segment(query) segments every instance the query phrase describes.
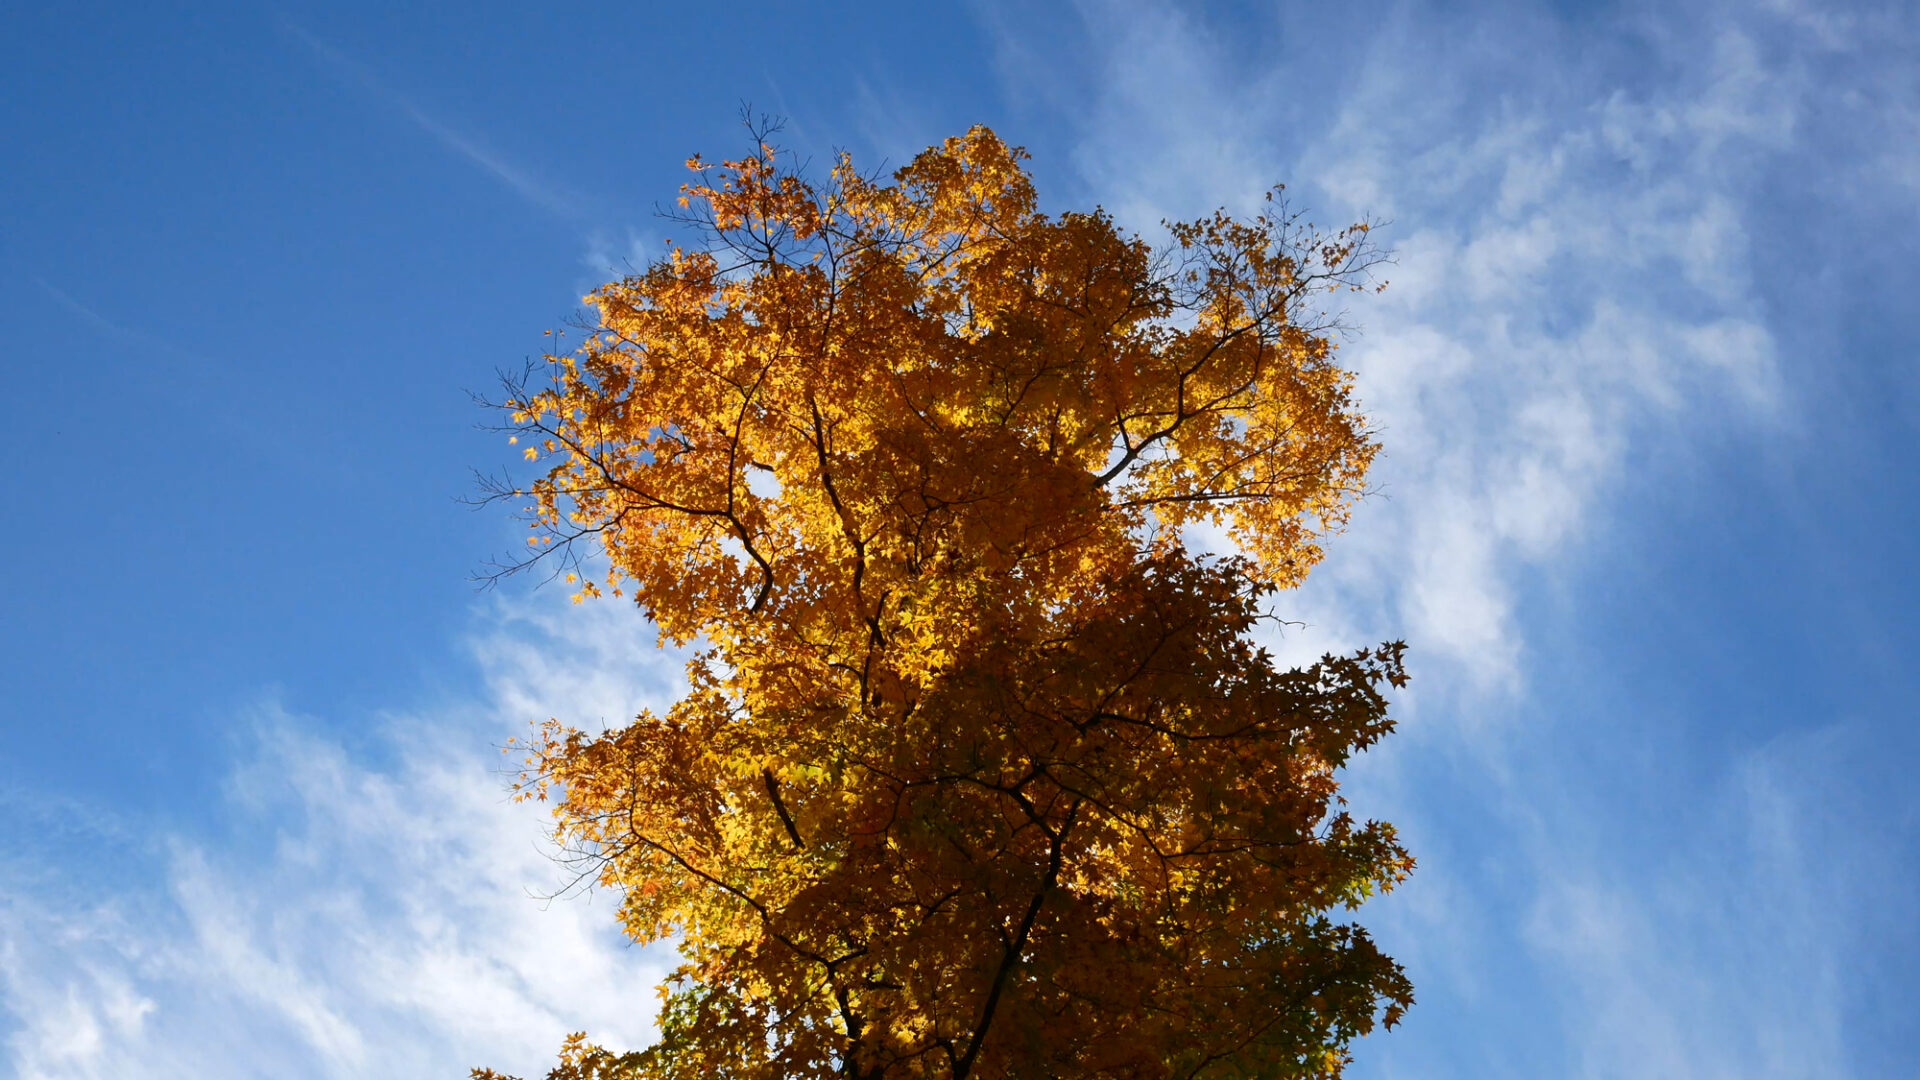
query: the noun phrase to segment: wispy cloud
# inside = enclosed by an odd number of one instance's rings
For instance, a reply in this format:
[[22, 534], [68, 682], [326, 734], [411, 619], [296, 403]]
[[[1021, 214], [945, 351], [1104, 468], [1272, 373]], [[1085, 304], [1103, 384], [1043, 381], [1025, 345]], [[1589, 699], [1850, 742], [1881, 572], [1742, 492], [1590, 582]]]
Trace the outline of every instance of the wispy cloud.
[[472, 164], [535, 207], [565, 219], [576, 220], [585, 215], [585, 204], [580, 196], [541, 176], [475, 137], [437, 118], [408, 96], [392, 88], [362, 62], [336, 48], [295, 23], [282, 22], [282, 29], [305, 48], [328, 74], [343, 84], [361, 90], [402, 115], [441, 145]]
[[[486, 748], [549, 715], [614, 722], [678, 692], [678, 661], [651, 650], [652, 636], [629, 609], [602, 604], [556, 619], [539, 607], [504, 609], [498, 627], [474, 645], [491, 681], [484, 699], [472, 705], [383, 718], [388, 764], [376, 765], [317, 732], [323, 728], [266, 703], [248, 717], [256, 743], [221, 795], [242, 827], [217, 841], [181, 836], [135, 840], [109, 823], [84, 837], [62, 834], [56, 870], [17, 836], [0, 855], [0, 999], [7, 1073], [23, 1080], [85, 1080], [142, 1076], [341, 1078], [445, 1075], [481, 1063], [539, 1075], [565, 1032], [584, 1026], [614, 1045], [649, 1041], [654, 986], [673, 961], [670, 951], [635, 951], [617, 934], [611, 897], [593, 892], [548, 902], [539, 899], [568, 880], [541, 843], [539, 808], [506, 801], [501, 757]], [[154, 868], [111, 886], [101, 865], [130, 859]]]
[[607, 280], [643, 272], [665, 247], [664, 241], [650, 231], [628, 228], [618, 233], [603, 229], [594, 230], [587, 237], [587, 249], [582, 257], [581, 265], [590, 275], [583, 289], [592, 289]]
[[1880, 134], [1911, 125], [1912, 103], [1887, 87], [1912, 78], [1888, 41], [1914, 41], [1910, 21], [1825, 13], [1790, 3], [1568, 25], [1544, 10], [1395, 7], [1389, 17], [1290, 8], [1270, 25], [1215, 25], [1194, 8], [1126, 2], [1082, 5], [1081, 40], [1038, 47], [1021, 8], [993, 9], [1011, 95], [1040, 103], [1071, 134], [1072, 158], [1090, 193], [1128, 223], [1192, 217], [1218, 204], [1246, 210], [1268, 182], [1285, 179], [1323, 222], [1385, 216], [1397, 258], [1386, 293], [1354, 306], [1362, 332], [1342, 352], [1387, 449], [1372, 497], [1284, 613], [1311, 624], [1275, 644], [1290, 661], [1399, 634], [1413, 641], [1416, 679], [1400, 713], [1404, 731], [1355, 772], [1355, 808], [1400, 823], [1425, 861], [1407, 889], [1362, 914], [1413, 967], [1425, 1001], [1406, 1030], [1361, 1055], [1369, 1075], [1808, 1076], [1845, 1074], [1845, 957], [1860, 940], [1835, 925], [1861, 911], [1869, 840], [1801, 826], [1833, 793], [1791, 764], [1799, 743], [1708, 766], [1708, 788], [1670, 787], [1629, 758], [1606, 762], [1568, 749], [1537, 673], [1527, 602], [1570, 605], [1586, 559], [1620, 534], [1621, 495], [1641, 485], [1677, 482], [1698, 445], [1726, 439], [1789, 441], [1800, 424], [1790, 389], [1807, 377], [1762, 289], [1756, 242], [1785, 226], [1768, 179], [1807, 170], [1869, 215], [1894, 204], [1904, 160]]
[[[1086, 72], [1016, 71], [1021, 81], [1063, 77], [1099, 91], [1082, 102], [1073, 155], [1095, 196], [1135, 224], [1193, 216], [1216, 204], [1247, 208], [1273, 180], [1287, 178], [1323, 220], [1394, 219], [1385, 235], [1399, 256], [1386, 294], [1355, 311], [1365, 333], [1346, 346], [1366, 408], [1384, 433], [1388, 456], [1376, 474], [1384, 496], [1368, 502], [1293, 609], [1328, 631], [1302, 649], [1402, 632], [1480, 686], [1520, 686], [1524, 641], [1513, 625], [1513, 584], [1606, 532], [1604, 502], [1636, 440], [1687, 438], [1683, 425], [1764, 422], [1776, 393], [1775, 344], [1753, 292], [1744, 231], [1756, 225], [1742, 203], [1750, 163], [1789, 147], [1806, 77], [1765, 66], [1736, 29], [1714, 37], [1699, 84], [1629, 93], [1596, 78], [1569, 88], [1573, 43], [1467, 39], [1415, 14], [1387, 21], [1327, 65], [1340, 68], [1337, 87], [1315, 87], [1307, 62], [1275, 63], [1263, 52], [1236, 65], [1228, 31], [1156, 4], [1108, 4], [1088, 13]], [[1346, 26], [1297, 27], [1293, 38], [1342, 39]], [[1486, 86], [1486, 71], [1501, 63], [1498, 87]]]

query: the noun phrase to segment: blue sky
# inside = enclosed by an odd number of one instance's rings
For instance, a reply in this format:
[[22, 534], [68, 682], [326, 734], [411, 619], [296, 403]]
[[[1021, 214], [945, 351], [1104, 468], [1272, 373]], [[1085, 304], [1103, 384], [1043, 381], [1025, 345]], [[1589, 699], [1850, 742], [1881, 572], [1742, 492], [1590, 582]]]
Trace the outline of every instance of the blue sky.
[[733, 150], [739, 102], [784, 115], [793, 148], [892, 163], [977, 121], [1028, 147], [1048, 206], [1105, 205], [1132, 227], [1250, 203], [1279, 180], [1323, 222], [1387, 218], [1388, 291], [1355, 303], [1347, 357], [1387, 448], [1369, 498], [1312, 582], [1280, 604], [1305, 625], [1272, 643], [1291, 659], [1398, 635], [1414, 650], [1399, 732], [1350, 775], [1356, 809], [1397, 822], [1423, 862], [1411, 884], [1361, 913], [1410, 969], [1420, 1000], [1401, 1030], [1360, 1044], [1356, 1077], [1908, 1077], [1920, 1052], [1908, 1008], [1920, 995], [1920, 735], [1915, 724], [1920, 484], [1920, 269], [1920, 20], [1903, 8], [1779, 1], [1752, 5], [1272, 4], [1023, 6], [761, 5], [548, 15], [522, 5], [60, 5], [0, 15], [0, 307], [11, 393], [6, 524], [21, 554], [1, 602], [7, 742], [0, 791], [0, 1073], [28, 1078], [460, 1076], [473, 1063], [533, 1071], [567, 1029], [644, 1042], [662, 957], [621, 943], [605, 896], [538, 902], [561, 877], [541, 852], [538, 815], [505, 802], [495, 745], [541, 717], [611, 721], [673, 696], [678, 667], [628, 611], [519, 587], [478, 595], [467, 575], [516, 540], [511, 522], [461, 507], [471, 469], [509, 460], [465, 396], [540, 347], [591, 286], [664, 250], [652, 206], [674, 194], [686, 155]]

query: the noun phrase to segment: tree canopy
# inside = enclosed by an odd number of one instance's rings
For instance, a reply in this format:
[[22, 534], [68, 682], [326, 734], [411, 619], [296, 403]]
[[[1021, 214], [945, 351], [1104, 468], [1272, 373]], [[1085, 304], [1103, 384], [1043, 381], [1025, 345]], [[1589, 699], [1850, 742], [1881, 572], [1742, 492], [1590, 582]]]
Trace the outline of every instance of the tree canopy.
[[[631, 595], [668, 641], [694, 645], [687, 694], [664, 711], [597, 734], [551, 721], [531, 746], [521, 793], [552, 801], [558, 839], [587, 875], [621, 895], [620, 923], [636, 942], [677, 941], [684, 961], [664, 989], [657, 1044], [619, 1055], [571, 1039], [553, 1078], [1009, 1078], [1337, 1076], [1352, 1041], [1412, 1002], [1404, 972], [1336, 912], [1400, 882], [1414, 865], [1389, 825], [1350, 816], [1335, 771], [1391, 729], [1382, 687], [1404, 682], [1398, 643], [1283, 671], [1252, 637], [1271, 594], [1300, 582], [1345, 517], [1376, 451], [1321, 316], [1326, 292], [1361, 285], [1375, 257], [1364, 225], [1318, 236], [1275, 193], [1263, 214], [1173, 224], [1163, 251], [1121, 231], [1105, 212], [1042, 214], [1020, 152], [980, 126], [921, 154], [887, 180], [857, 172], [845, 155], [816, 183], [758, 134], [752, 154], [716, 165], [694, 158], [677, 217], [700, 241], [592, 294], [589, 333], [501, 402], [540, 477], [499, 491], [529, 509], [532, 562], [557, 559], [580, 595]], [[1238, 554], [1209, 556], [1191, 544], [1195, 526], [1218, 526]]]

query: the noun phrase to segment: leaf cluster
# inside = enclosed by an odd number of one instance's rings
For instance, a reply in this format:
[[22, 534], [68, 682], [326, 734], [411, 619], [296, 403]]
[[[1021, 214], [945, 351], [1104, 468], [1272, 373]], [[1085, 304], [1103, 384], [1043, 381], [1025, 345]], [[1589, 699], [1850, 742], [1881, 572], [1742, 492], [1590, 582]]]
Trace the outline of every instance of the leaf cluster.
[[[548, 356], [546, 382], [516, 381], [501, 406], [545, 474], [497, 492], [530, 510], [534, 563], [594, 544], [608, 570], [596, 581], [569, 564], [581, 596], [629, 592], [670, 640], [701, 643], [684, 699], [598, 736], [551, 722], [533, 746], [522, 793], [553, 798], [558, 836], [585, 876], [620, 892], [622, 924], [638, 942], [678, 938], [685, 961], [666, 988], [658, 1044], [624, 1056], [570, 1041], [552, 1080], [646, 1077], [1225, 1077], [1337, 1075], [1351, 1039], [1398, 1017], [1412, 996], [1402, 971], [1359, 929], [1328, 916], [1402, 880], [1413, 864], [1387, 824], [1353, 820], [1338, 795], [1335, 770], [1391, 729], [1381, 688], [1405, 681], [1398, 644], [1285, 672], [1249, 640], [1266, 595], [1300, 580], [1344, 518], [1375, 452], [1313, 298], [1361, 282], [1376, 259], [1364, 226], [1318, 238], [1276, 199], [1269, 214], [1177, 224], [1165, 253], [1121, 233], [1103, 212], [1042, 215], [1018, 151], [981, 127], [922, 154], [884, 183], [840, 159], [820, 186], [791, 169], [763, 136], [752, 155], [715, 166], [694, 158], [680, 217], [704, 241], [588, 297], [598, 316], [576, 352]], [[1195, 558], [1182, 531], [1201, 521], [1227, 529], [1243, 557]]]

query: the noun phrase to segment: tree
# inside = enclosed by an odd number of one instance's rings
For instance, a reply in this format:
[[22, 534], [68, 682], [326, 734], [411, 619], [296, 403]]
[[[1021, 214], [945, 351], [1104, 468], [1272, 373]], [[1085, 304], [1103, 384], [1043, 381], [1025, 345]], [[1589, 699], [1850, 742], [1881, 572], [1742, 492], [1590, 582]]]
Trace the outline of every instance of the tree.
[[[550, 721], [532, 747], [521, 794], [553, 800], [558, 838], [586, 875], [619, 892], [621, 925], [639, 943], [678, 937], [684, 961], [665, 988], [658, 1043], [625, 1055], [570, 1040], [552, 1078], [1282, 1077], [1338, 1075], [1351, 1039], [1397, 1019], [1412, 1000], [1402, 969], [1333, 912], [1401, 881], [1414, 864], [1388, 824], [1354, 821], [1337, 794], [1336, 769], [1391, 729], [1381, 685], [1404, 682], [1398, 643], [1285, 671], [1250, 640], [1267, 596], [1300, 580], [1344, 518], [1375, 451], [1315, 306], [1328, 290], [1359, 286], [1376, 259], [1364, 225], [1318, 237], [1275, 195], [1265, 215], [1174, 224], [1167, 252], [1121, 233], [1105, 212], [1041, 214], [1019, 152], [980, 127], [921, 154], [883, 183], [840, 158], [823, 185], [809, 182], [756, 130], [753, 154], [715, 166], [696, 158], [676, 216], [703, 240], [589, 296], [598, 316], [576, 352], [546, 356], [549, 380], [514, 382], [501, 406], [546, 473], [524, 490], [536, 563], [555, 558], [583, 597], [630, 593], [669, 642], [697, 645], [688, 693], [667, 711], [597, 735]], [[1195, 524], [1223, 526], [1239, 555], [1197, 555], [1185, 538]], [[588, 577], [582, 550], [604, 554], [604, 577]]]

